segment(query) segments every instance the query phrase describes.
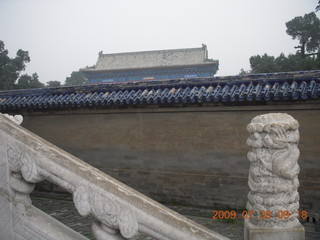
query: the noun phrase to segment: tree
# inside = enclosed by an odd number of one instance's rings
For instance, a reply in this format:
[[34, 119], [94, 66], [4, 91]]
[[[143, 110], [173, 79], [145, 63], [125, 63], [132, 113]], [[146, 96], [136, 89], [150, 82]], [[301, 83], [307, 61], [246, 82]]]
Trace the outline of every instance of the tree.
[[[311, 13], [296, 17], [290, 21], [286, 23], [287, 30], [286, 31], [288, 35], [295, 39], [299, 40], [299, 44], [296, 48], [300, 50], [301, 58], [305, 59], [307, 56], [316, 55], [320, 58], [320, 19], [318, 19], [315, 13], [311, 11]], [[307, 51], [310, 54], [306, 54]]]
[[320, 9], [320, 0], [318, 2], [317, 8], [316, 6], [316, 11], [319, 11]]
[[295, 54], [290, 54], [286, 57], [283, 53], [280, 56], [275, 59], [275, 64], [279, 70], [276, 71], [281, 72], [293, 71], [308, 70], [316, 70], [320, 68], [320, 59], [317, 59], [313, 56], [309, 56], [304, 59], [302, 59], [299, 53]]
[[239, 75], [247, 75], [251, 73], [251, 71], [249, 70], [247, 71], [242, 68], [241, 67]]
[[[259, 73], [282, 72], [292, 71], [309, 70], [313, 70], [320, 69], [320, 18], [319, 20], [314, 12], [297, 17], [286, 23], [287, 30], [286, 31], [288, 35], [295, 39], [299, 40], [299, 46], [295, 47], [299, 49], [296, 54], [290, 54], [286, 56], [282, 53], [277, 57], [270, 56], [266, 54], [253, 56], [250, 58], [251, 72], [249, 73]], [[319, 0], [317, 8], [320, 10], [320, 0]], [[245, 72], [241, 70], [240, 74], [244, 74]]]
[[30, 76], [26, 74], [22, 75], [18, 80], [16, 87], [19, 89], [37, 88], [41, 88], [44, 87], [44, 84], [39, 81], [39, 77], [38, 77], [37, 73], [35, 73]]
[[82, 85], [86, 84], [88, 82], [84, 75], [81, 72], [77, 71], [73, 71], [71, 74], [71, 76], [66, 78], [65, 82], [65, 86]]
[[251, 69], [252, 69], [251, 72], [254, 73], [261, 73], [276, 72], [277, 70], [277, 69], [274, 63], [275, 62], [275, 58], [266, 54], [265, 54], [261, 56], [260, 55], [252, 56], [249, 61], [250, 61]]
[[30, 57], [29, 59], [28, 51], [24, 51], [20, 49], [17, 51], [16, 56], [15, 58], [11, 58], [8, 56], [8, 52], [5, 48], [4, 42], [0, 40], [0, 88], [1, 90], [5, 90], [14, 89], [15, 87], [15, 83], [19, 76], [21, 71], [25, 70], [25, 64], [29, 62], [30, 62]]
[[51, 81], [47, 82], [46, 86], [49, 87], [57, 87], [61, 86], [61, 82], [57, 81]]
[[[294, 54], [290, 54], [286, 56], [282, 53], [277, 57], [270, 56], [266, 54], [261, 56], [259, 55], [253, 56], [250, 58], [251, 72], [249, 72], [254, 74], [258, 73], [262, 73], [283, 72], [293, 71], [308, 70], [313, 70], [320, 69], [320, 59], [318, 59], [313, 56], [309, 56], [304, 59], [301, 58], [300, 53]], [[240, 76], [242, 72], [241, 71]]]

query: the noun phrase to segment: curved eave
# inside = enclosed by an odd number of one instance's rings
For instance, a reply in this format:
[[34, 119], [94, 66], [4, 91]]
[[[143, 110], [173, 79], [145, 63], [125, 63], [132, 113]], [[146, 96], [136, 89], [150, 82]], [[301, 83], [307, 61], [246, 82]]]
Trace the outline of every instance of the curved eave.
[[217, 60], [213, 60], [213, 61], [196, 64], [190, 65], [182, 65], [162, 66], [157, 66], [145, 68], [130, 68], [110, 69], [97, 69], [93, 67], [80, 69], [80, 72], [87, 73], [102, 73], [117, 72], [136, 71], [155, 70], [161, 70], [179, 68], [191, 68], [209, 66], [217, 66], [219, 65], [219, 61]]

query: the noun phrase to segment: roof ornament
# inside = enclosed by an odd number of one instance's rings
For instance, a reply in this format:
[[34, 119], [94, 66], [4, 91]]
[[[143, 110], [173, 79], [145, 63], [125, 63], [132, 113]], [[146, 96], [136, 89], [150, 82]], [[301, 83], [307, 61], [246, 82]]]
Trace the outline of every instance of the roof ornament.
[[213, 63], [213, 59], [208, 59], [208, 54], [207, 45], [202, 43], [202, 48], [205, 52], [205, 56], [204, 61], [212, 61]]
[[99, 52], [99, 56], [102, 56], [103, 55], [103, 51], [102, 50]]

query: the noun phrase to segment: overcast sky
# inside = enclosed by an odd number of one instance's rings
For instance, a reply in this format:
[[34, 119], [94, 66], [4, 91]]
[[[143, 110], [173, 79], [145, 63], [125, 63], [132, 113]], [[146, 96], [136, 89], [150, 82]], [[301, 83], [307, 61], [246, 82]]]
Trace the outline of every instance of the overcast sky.
[[295, 52], [296, 41], [292, 40], [286, 33], [285, 23], [297, 16], [302, 16], [315, 10], [318, 0], [0, 0], [0, 40], [5, 41], [5, 48], [9, 50], [9, 56], [14, 57], [18, 49], [28, 50], [32, 61], [27, 64], [27, 74], [38, 73], [41, 83], [56, 80], [64, 83], [66, 77], [80, 68], [94, 65], [98, 57], [98, 52], [111, 53], [200, 47], [203, 43], [207, 45], [210, 58], [220, 60], [220, 66], [217, 75], [221, 76], [238, 74], [241, 68], [250, 69], [249, 58], [253, 55], [266, 53], [277, 56], [282, 52], [286, 54]]

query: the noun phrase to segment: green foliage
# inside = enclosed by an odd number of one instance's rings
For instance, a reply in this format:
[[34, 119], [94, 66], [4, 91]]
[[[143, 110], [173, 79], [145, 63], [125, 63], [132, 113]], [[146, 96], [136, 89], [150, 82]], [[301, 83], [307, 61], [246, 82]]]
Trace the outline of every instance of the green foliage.
[[3, 90], [7, 90], [14, 89], [15, 87], [15, 83], [19, 76], [21, 71], [25, 70], [25, 64], [30, 61], [30, 59], [27, 51], [19, 50], [18, 50], [15, 58], [11, 58], [8, 56], [8, 52], [5, 48], [4, 42], [0, 40], [0, 89]]
[[[301, 58], [305, 58], [309, 55], [316, 55], [318, 52], [318, 58], [320, 51], [320, 19], [318, 19], [315, 13], [311, 11], [311, 13], [296, 17], [290, 21], [286, 23], [287, 30], [286, 31], [288, 35], [295, 39], [299, 40], [299, 44], [296, 48], [300, 49]], [[307, 51], [310, 54], [306, 54]]]
[[284, 72], [292, 71], [309, 70], [313, 70], [320, 69], [320, 59], [316, 59], [315, 57], [307, 57], [304, 59], [301, 58], [299, 53], [295, 54], [290, 54], [286, 57], [282, 52], [277, 58], [265, 54], [262, 56], [258, 55], [250, 57], [251, 73], [261, 73]]
[[46, 87], [57, 87], [61, 86], [61, 82], [57, 81], [50, 81], [46, 83]]
[[70, 76], [71, 77], [67, 77], [65, 81], [65, 86], [82, 85], [86, 84], [87, 82], [88, 84], [88, 81], [82, 73], [78, 71], [73, 71]]
[[316, 7], [316, 11], [319, 11], [320, 9], [320, 0], [318, 1], [318, 5]]
[[20, 76], [20, 73], [25, 70], [26, 63], [30, 62], [30, 58], [28, 52], [29, 51], [18, 50], [15, 58], [11, 58], [8, 56], [8, 52], [5, 48], [4, 42], [0, 40], [0, 89], [3, 90], [19, 89], [34, 88], [40, 88], [45, 86], [41, 83], [37, 74], [35, 73], [30, 76], [26, 74]]
[[16, 88], [20, 89], [35, 88], [40, 88], [44, 87], [44, 84], [39, 81], [39, 77], [38, 77], [37, 73], [35, 73], [30, 76], [26, 74], [22, 75], [18, 80], [16, 87]]
[[265, 54], [262, 56], [258, 55], [254, 56], [251, 57], [249, 61], [250, 61], [251, 69], [252, 69], [252, 73], [261, 73], [272, 72], [276, 72], [276, 69], [274, 64], [275, 58], [266, 54]]
[[239, 75], [246, 75], [250, 74], [250, 70], [246, 71], [242, 68], [241, 67]]

